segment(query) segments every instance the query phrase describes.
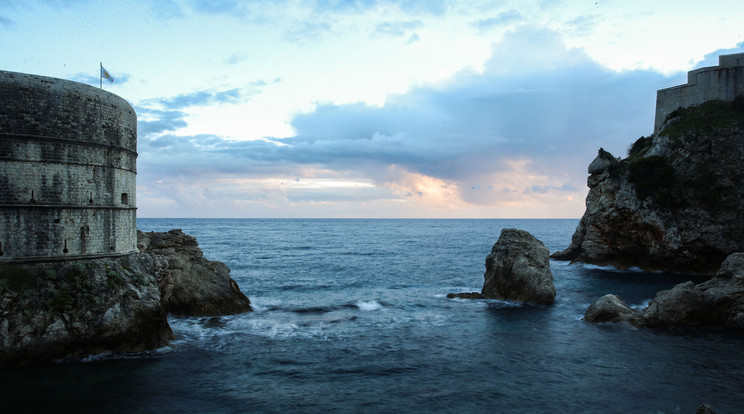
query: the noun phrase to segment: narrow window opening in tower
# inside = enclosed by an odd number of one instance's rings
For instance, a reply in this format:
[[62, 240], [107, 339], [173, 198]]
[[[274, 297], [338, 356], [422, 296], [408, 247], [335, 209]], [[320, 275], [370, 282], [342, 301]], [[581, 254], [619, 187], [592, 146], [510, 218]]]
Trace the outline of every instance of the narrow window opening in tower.
[[34, 197], [34, 190], [31, 190], [31, 194], [30, 203], [35, 203], [36, 201]]
[[121, 196], [121, 204], [124, 205], [128, 205], [128, 193], [122, 193]]
[[0, 256], [3, 256], [4, 254], [4, 252], [2, 250], [2, 242], [0, 242]]
[[65, 239], [63, 253], [67, 254], [69, 251], [67, 247], [67, 242]]
[[89, 203], [91, 203], [92, 205], [93, 201], [93, 193], [91, 192], [90, 194]]

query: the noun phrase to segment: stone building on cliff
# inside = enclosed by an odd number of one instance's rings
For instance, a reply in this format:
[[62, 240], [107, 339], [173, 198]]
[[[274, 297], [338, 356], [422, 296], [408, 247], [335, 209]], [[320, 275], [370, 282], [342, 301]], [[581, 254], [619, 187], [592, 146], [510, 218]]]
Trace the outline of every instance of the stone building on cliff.
[[658, 132], [668, 115], [680, 107], [685, 108], [711, 100], [731, 101], [739, 95], [744, 94], [744, 53], [719, 56], [719, 66], [705, 67], [688, 72], [688, 80], [686, 84], [663, 89], [657, 91], [657, 99], [654, 132]]
[[124, 99], [98, 88], [71, 81], [28, 74], [0, 71], [0, 263], [66, 260], [119, 256], [137, 252], [136, 207], [136, 153], [137, 130], [135, 111]]

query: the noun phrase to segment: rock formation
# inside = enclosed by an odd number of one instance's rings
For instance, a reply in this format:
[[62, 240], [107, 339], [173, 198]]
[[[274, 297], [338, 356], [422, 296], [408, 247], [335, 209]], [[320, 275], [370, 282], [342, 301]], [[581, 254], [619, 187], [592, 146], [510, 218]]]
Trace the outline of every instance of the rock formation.
[[222, 262], [206, 260], [195, 238], [184, 233], [180, 229], [167, 232], [154, 232], [144, 233], [138, 230], [138, 246], [140, 250], [153, 256], [155, 274], [159, 284], [162, 304], [167, 312], [181, 315], [202, 316], [234, 314], [252, 311], [249, 300], [240, 290], [238, 285], [229, 275], [230, 269]]
[[52, 264], [20, 265], [4, 264], [0, 270], [0, 363], [26, 363], [65, 357], [78, 357], [108, 351], [132, 352], [153, 349], [166, 345], [173, 335], [160, 302], [160, 296], [153, 272], [153, 258], [146, 254], [133, 254], [121, 257]]
[[620, 298], [613, 294], [607, 294], [594, 302], [587, 310], [583, 319], [588, 322], [595, 322], [599, 323], [606, 322], [617, 322], [626, 321], [636, 325], [641, 325], [641, 319], [640, 313], [632, 309]]
[[626, 306], [616, 295], [605, 295], [590, 306], [583, 319], [589, 322], [613, 322], [626, 321], [636, 326], [645, 327], [690, 326], [713, 325], [740, 331], [744, 330], [744, 253], [735, 253], [726, 258], [716, 276], [705, 282], [695, 285], [691, 282], [681, 283], [668, 290], [660, 291], [644, 311], [636, 311]]
[[205, 259], [195, 239], [178, 230], [165, 233], [139, 233], [139, 246], [142, 252], [114, 258], [0, 265], [0, 365], [31, 363], [67, 357], [76, 358], [103, 352], [134, 352], [154, 349], [167, 345], [173, 334], [167, 320], [168, 312], [186, 315], [221, 315], [251, 311], [250, 302], [240, 291], [236, 282], [229, 277], [229, 268], [222, 263]]
[[590, 189], [586, 201], [586, 210], [567, 249], [553, 254], [554, 259], [578, 261], [600, 265], [611, 265], [621, 268], [637, 266], [643, 269], [677, 273], [713, 274], [729, 254], [744, 250], [744, 120], [744, 97], [740, 96], [732, 102], [710, 101], [698, 106], [672, 112], [660, 131], [650, 137], [642, 137], [632, 145], [627, 158], [620, 159], [601, 149], [589, 168], [588, 185]]
[[498, 299], [534, 303], [549, 304], [553, 303], [556, 292], [553, 283], [553, 279], [549, 264], [549, 252], [542, 242], [526, 231], [514, 229], [503, 229], [499, 238], [486, 259], [486, 271], [484, 275], [484, 283], [481, 293], [474, 292], [470, 293], [451, 294], [447, 297]]

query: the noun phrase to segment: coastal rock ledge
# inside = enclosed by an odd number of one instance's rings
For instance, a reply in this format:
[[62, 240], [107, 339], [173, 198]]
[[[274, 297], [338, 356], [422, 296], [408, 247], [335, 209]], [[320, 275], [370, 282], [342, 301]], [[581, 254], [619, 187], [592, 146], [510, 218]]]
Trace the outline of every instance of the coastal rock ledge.
[[639, 311], [630, 308], [616, 295], [609, 294], [600, 298], [591, 305], [585, 313], [584, 320], [588, 322], [627, 322], [638, 327], [694, 326], [711, 325], [744, 332], [744, 253], [735, 253], [726, 258], [716, 276], [705, 282], [695, 285], [690, 281], [676, 285], [672, 289], [660, 291], [645, 310]]
[[514, 229], [503, 229], [498, 240], [494, 245], [485, 262], [484, 284], [481, 292], [459, 293], [451, 293], [446, 296], [450, 298], [481, 299], [495, 299], [544, 304], [552, 304], [556, 294], [549, 262], [549, 252], [543, 243], [527, 231]]
[[62, 358], [77, 358], [108, 352], [127, 353], [151, 350], [166, 346], [174, 336], [167, 320], [168, 313], [196, 316], [234, 314], [252, 310], [248, 299], [229, 276], [229, 268], [222, 263], [205, 259], [194, 238], [177, 229], [164, 233], [139, 233], [139, 253], [112, 258], [15, 264], [11, 263], [0, 264], [0, 365], [15, 365], [44, 362]]

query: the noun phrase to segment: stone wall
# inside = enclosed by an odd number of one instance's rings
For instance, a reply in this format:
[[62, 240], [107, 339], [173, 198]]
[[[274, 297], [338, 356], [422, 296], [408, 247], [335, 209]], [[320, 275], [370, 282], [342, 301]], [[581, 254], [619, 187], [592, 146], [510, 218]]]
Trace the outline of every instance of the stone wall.
[[28, 74], [0, 71], [0, 262], [10, 262], [109, 256], [137, 252], [136, 215], [136, 115], [132, 107], [122, 98], [94, 87], [70, 81]]
[[715, 99], [727, 101], [731, 101], [738, 95], [744, 94], [744, 53], [725, 55], [719, 56], [719, 66], [701, 68], [688, 72], [688, 80], [687, 84], [659, 90], [657, 92], [656, 114], [655, 119], [654, 132], [658, 132], [668, 114], [681, 107], [687, 107], [700, 104], [706, 101]]

